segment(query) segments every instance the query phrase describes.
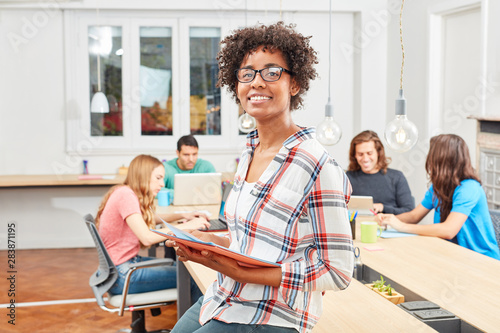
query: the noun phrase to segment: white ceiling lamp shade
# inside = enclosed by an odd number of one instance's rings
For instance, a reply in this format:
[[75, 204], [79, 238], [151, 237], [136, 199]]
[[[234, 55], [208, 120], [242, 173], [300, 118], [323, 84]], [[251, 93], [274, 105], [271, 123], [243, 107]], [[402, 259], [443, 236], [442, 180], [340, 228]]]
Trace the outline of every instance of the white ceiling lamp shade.
[[[101, 90], [101, 77], [100, 58], [101, 54], [97, 51], [97, 79], [98, 87], [97, 91], [93, 96], [91, 102], [91, 108], [90, 106], [91, 113], [109, 113], [109, 104], [106, 96]], [[102, 46], [101, 44], [102, 36], [99, 36], [97, 40], [99, 44], [99, 51], [100, 51]], [[97, 17], [99, 17], [99, 10], [100, 9], [96, 8], [97, 13]]]
[[109, 104], [107, 99], [103, 92], [99, 91], [93, 95], [91, 102], [91, 112], [94, 113], [109, 113]]
[[406, 100], [404, 96], [403, 87], [404, 54], [404, 49], [402, 27], [402, 17], [404, 2], [404, 0], [402, 0], [400, 14], [400, 39], [402, 54], [402, 59], [400, 79], [400, 87], [398, 97], [395, 103], [395, 118], [387, 124], [384, 132], [384, 136], [390, 148], [398, 152], [405, 152], [414, 147], [418, 140], [418, 130], [414, 123], [407, 118], [406, 105]]
[[329, 71], [328, 94], [328, 101], [325, 107], [325, 117], [323, 121], [316, 127], [316, 137], [318, 141], [322, 144], [327, 146], [331, 145], [335, 145], [341, 139], [342, 133], [340, 126], [336, 123], [333, 117], [333, 105], [331, 102], [331, 67], [332, 69], [331, 61], [332, 55], [331, 57], [332, 22], [332, 1], [330, 0], [329, 19]]

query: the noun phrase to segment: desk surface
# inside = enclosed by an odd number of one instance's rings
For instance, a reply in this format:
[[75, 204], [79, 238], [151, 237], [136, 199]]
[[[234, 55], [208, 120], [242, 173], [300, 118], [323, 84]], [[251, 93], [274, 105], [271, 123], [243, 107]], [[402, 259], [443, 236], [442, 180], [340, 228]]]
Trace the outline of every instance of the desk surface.
[[[363, 263], [390, 279], [426, 299], [453, 313], [470, 324], [486, 332], [497, 331], [500, 326], [500, 278], [500, 261], [493, 259], [439, 238], [418, 236], [387, 239], [379, 239], [376, 244], [364, 244], [359, 241], [360, 232], [358, 223], [356, 232], [357, 238], [354, 242], [360, 249]], [[408, 331], [409, 326], [412, 331], [432, 331], [429, 327], [370, 290], [354, 279], [347, 289], [339, 292], [327, 291], [324, 298], [324, 313], [313, 332], [330, 332], [334, 330], [350, 332], [377, 331], [392, 332]], [[196, 263], [188, 262], [186, 267], [203, 292], [216, 278], [216, 272]], [[219, 205], [212, 206], [160, 207], [159, 212], [173, 212], [177, 210], [210, 210], [214, 215], [218, 213]], [[384, 250], [370, 251], [366, 249], [375, 246]], [[374, 218], [369, 217], [358, 220]]]
[[[323, 314], [313, 330], [316, 333], [345, 332], [402, 332], [406, 331], [427, 332], [435, 332], [435, 331], [412, 316], [374, 292], [356, 280], [352, 280], [350, 286], [346, 289], [342, 291], [327, 291], [323, 299]], [[185, 265], [191, 275], [204, 294], [207, 288], [216, 278], [216, 272], [202, 265], [188, 261]]]
[[70, 186], [93, 185], [114, 185], [123, 183], [125, 179], [126, 175], [95, 175], [98, 176], [103, 176], [106, 178], [114, 177], [111, 179], [89, 179], [81, 180], [77, 178], [82, 175], [72, 174], [74, 175], [67, 174], [62, 175], [0, 175], [0, 188], [17, 187], [38, 187], [61, 186]]
[[470, 324], [486, 332], [498, 331], [500, 324], [500, 261], [493, 259], [444, 240], [433, 237], [414, 236], [410, 237], [387, 239], [379, 239], [376, 245], [384, 250], [378, 251], [368, 251], [369, 246], [355, 239], [355, 244], [360, 248], [362, 262], [378, 272], [432, 302], [453, 313]]

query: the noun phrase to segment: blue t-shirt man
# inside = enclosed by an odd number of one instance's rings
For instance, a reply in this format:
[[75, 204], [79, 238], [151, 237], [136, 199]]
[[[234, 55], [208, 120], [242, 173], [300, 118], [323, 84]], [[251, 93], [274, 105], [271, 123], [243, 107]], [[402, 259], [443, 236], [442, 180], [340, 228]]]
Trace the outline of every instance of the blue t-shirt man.
[[[453, 241], [464, 247], [499, 260], [500, 260], [500, 251], [495, 237], [495, 233], [489, 212], [485, 193], [479, 182], [473, 179], [467, 179], [462, 181], [456, 188], [453, 194], [451, 212], [459, 212], [469, 217], [467, 219]], [[441, 213], [439, 208], [437, 208], [438, 200], [434, 195], [433, 185], [431, 185], [424, 198], [421, 203], [425, 208], [430, 210], [435, 208], [434, 223], [440, 223], [441, 219]]]

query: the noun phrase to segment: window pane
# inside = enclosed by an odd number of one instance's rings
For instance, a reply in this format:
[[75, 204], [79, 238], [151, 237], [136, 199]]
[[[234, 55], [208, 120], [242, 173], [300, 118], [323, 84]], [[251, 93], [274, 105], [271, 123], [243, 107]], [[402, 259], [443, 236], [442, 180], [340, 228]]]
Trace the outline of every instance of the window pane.
[[220, 88], [216, 88], [218, 72], [218, 67], [216, 57], [219, 50], [220, 34], [220, 28], [204, 28], [192, 27], [190, 30], [190, 126], [192, 134], [221, 135], [220, 108]]
[[141, 104], [141, 135], [172, 135], [172, 96], [171, 92], [172, 70], [172, 46], [171, 29], [166, 27], [141, 27], [140, 30], [140, 82]]
[[89, 61], [89, 85], [91, 102], [95, 94], [100, 91], [105, 95], [109, 105], [109, 113], [97, 113], [91, 112], [91, 136], [123, 136], [122, 111], [122, 62], [121, 55], [123, 54], [122, 43], [122, 31], [121, 27], [104, 26], [89, 26], [88, 31]]

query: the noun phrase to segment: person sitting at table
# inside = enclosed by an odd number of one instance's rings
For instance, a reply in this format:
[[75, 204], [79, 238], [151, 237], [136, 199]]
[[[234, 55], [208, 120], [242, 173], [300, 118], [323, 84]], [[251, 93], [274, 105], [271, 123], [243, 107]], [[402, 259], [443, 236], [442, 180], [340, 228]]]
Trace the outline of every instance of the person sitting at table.
[[240, 158], [232, 189], [225, 203], [225, 215], [229, 228], [229, 236], [223, 236], [193, 231], [195, 236], [241, 253], [280, 264], [275, 268], [254, 268], [240, 266], [236, 260], [208, 251], [198, 251], [173, 241], [166, 241], [168, 246], [177, 246], [178, 260], [197, 262], [219, 272], [217, 280], [207, 289], [206, 294], [179, 319], [172, 332], [310, 332], [320, 317], [322, 310], [322, 297], [324, 290], [341, 290], [349, 285], [353, 271], [353, 249], [347, 207], [350, 191], [349, 181], [342, 169], [314, 137], [314, 128], [299, 127], [293, 121], [291, 112], [302, 105], [303, 95], [309, 88], [310, 81], [318, 75], [313, 65], [317, 62], [316, 52], [309, 44], [309, 38], [295, 31], [293, 26], [279, 22], [272, 25], [240, 28], [221, 42], [222, 48], [217, 58], [220, 67], [218, 86], [226, 86], [247, 113], [256, 119], [257, 129], [248, 134], [246, 148]]
[[[443, 134], [431, 138], [429, 151], [427, 157], [425, 167], [430, 179], [431, 184], [421, 203], [414, 210], [395, 216], [391, 214], [378, 214], [379, 224], [383, 226], [388, 225], [401, 232], [413, 233], [425, 236], [435, 236], [452, 241], [464, 247], [499, 260], [500, 254], [488, 208], [487, 200], [479, 178], [472, 166], [467, 145], [461, 137], [451, 134]], [[434, 208], [434, 224], [428, 225], [416, 225]]]
[[349, 158], [350, 161], [347, 173], [353, 189], [352, 195], [367, 196], [373, 196], [373, 210], [376, 214], [380, 212], [398, 214], [406, 212], [416, 207], [407, 181], [402, 172], [388, 167], [391, 159], [386, 157], [384, 147], [376, 132], [367, 130], [360, 133], [353, 138], [350, 145]]
[[199, 150], [197, 141], [193, 135], [185, 135], [180, 138], [177, 143], [177, 151], [176, 149], [177, 158], [164, 162], [165, 172], [165, 187], [172, 190], [174, 187], [174, 175], [180, 173], [212, 173], [217, 172], [211, 162], [198, 158], [198, 150]]
[[[155, 259], [151, 257], [141, 257], [138, 250], [166, 240], [164, 237], [151, 231], [161, 220], [155, 216], [154, 198], [164, 184], [164, 169], [162, 163], [157, 159], [149, 155], [139, 155], [133, 159], [129, 166], [127, 175], [123, 184], [113, 186], [105, 195], [98, 210], [96, 218], [96, 225], [105, 246], [118, 272], [118, 279], [109, 291], [113, 294], [121, 294], [129, 264]], [[129, 294], [139, 293], [164, 289], [176, 288], [176, 266], [158, 266], [138, 270], [130, 277]], [[179, 225], [180, 228], [189, 229], [208, 228], [209, 224], [206, 218], [198, 218], [190, 215], [172, 214], [163, 215], [167, 221], [174, 221], [182, 218], [191, 219], [187, 222]], [[201, 292], [195, 288], [193, 294], [197, 296]]]

